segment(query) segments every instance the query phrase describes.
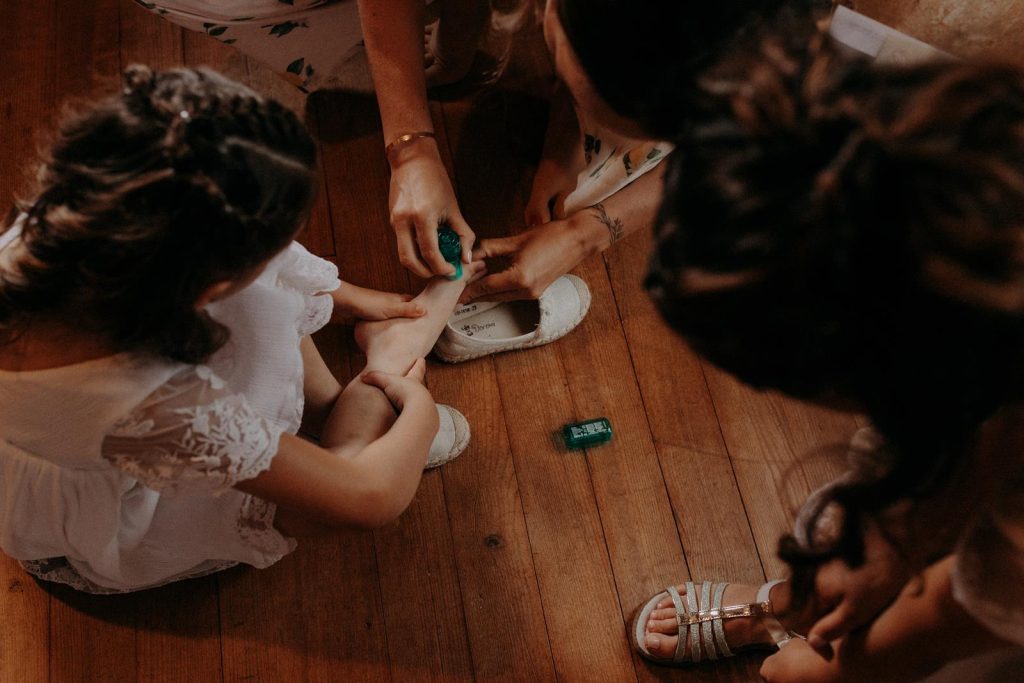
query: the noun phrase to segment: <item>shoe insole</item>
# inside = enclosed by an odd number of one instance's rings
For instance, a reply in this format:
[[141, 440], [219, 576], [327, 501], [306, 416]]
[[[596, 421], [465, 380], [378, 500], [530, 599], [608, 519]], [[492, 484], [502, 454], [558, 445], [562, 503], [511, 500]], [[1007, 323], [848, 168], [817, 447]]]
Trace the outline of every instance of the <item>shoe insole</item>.
[[[456, 312], [457, 321], [452, 325], [458, 330], [471, 337], [489, 340], [497, 340], [513, 338], [533, 333], [541, 321], [538, 301], [512, 301], [492, 307], [481, 306], [482, 310], [474, 313], [463, 309]], [[464, 308], [471, 308], [472, 304]]]

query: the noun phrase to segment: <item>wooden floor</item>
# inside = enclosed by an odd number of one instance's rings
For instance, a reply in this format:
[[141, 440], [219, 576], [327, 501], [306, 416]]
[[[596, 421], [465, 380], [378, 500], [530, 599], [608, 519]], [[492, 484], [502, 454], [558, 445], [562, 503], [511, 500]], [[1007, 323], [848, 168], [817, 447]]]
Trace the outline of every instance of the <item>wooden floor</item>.
[[[662, 325], [641, 287], [650, 239], [645, 230], [575, 270], [593, 290], [593, 308], [579, 329], [551, 346], [451, 366], [431, 363], [427, 380], [437, 399], [462, 409], [473, 426], [472, 444], [458, 460], [426, 475], [411, 508], [391, 527], [302, 543], [296, 552], [267, 570], [241, 569], [136, 595], [100, 598], [36, 584], [11, 559], [0, 558], [0, 682], [66, 681], [603, 681], [743, 681], [756, 679], [757, 658], [676, 672], [650, 666], [631, 654], [626, 633], [634, 607], [666, 584], [691, 578], [760, 582], [784, 572], [774, 553], [778, 536], [790, 527], [794, 509], [810, 491], [839, 472], [841, 448], [858, 426], [857, 419], [750, 390], [701, 361]], [[67, 97], [112, 91], [121, 68], [137, 61], [162, 66], [209, 64], [301, 107], [303, 98], [256, 64], [201, 35], [187, 34], [125, 0], [16, 0], [6, 3], [0, 34], [0, 201], [26, 186], [24, 172], [39, 138]], [[387, 219], [387, 175], [379, 123], [372, 95], [313, 97], [305, 114], [321, 143], [324, 184], [305, 243], [338, 264], [346, 281], [385, 289], [415, 291], [417, 286], [398, 263]], [[436, 126], [466, 217], [481, 236], [494, 236], [518, 229], [545, 123], [546, 105], [523, 57], [506, 81], [466, 97], [432, 104]], [[595, 416], [610, 417], [617, 435], [611, 444], [583, 453], [566, 452], [553, 436], [563, 423]], [[360, 364], [346, 328], [320, 332], [317, 343], [342, 380]]]

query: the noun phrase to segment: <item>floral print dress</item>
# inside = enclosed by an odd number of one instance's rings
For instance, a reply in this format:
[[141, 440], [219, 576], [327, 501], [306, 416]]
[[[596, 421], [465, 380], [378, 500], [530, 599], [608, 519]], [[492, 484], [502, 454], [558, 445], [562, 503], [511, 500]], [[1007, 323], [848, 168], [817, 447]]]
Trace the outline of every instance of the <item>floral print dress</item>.
[[362, 40], [356, 0], [223, 0], [216, 2], [208, 0], [134, 0], [142, 7], [188, 29], [206, 34], [262, 62], [304, 91], [313, 91], [323, 87], [333, 73], [350, 58]]

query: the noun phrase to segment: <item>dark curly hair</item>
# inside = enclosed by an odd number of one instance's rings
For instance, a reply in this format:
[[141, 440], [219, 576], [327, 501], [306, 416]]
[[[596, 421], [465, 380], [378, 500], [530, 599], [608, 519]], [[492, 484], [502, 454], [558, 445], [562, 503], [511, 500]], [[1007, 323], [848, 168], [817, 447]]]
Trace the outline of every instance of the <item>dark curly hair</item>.
[[648, 286], [664, 317], [706, 358], [750, 384], [813, 400], [840, 400], [863, 408], [886, 443], [882, 470], [859, 472], [820, 501], [843, 509], [840, 537], [821, 548], [785, 538], [780, 547], [804, 593], [819, 564], [837, 556], [859, 565], [866, 525], [886, 519], [899, 503], [923, 501], [952, 486], [951, 476], [970, 466], [981, 424], [1001, 409], [1021, 401], [1024, 388], [1024, 69], [998, 63], [936, 63], [904, 67], [881, 67], [840, 52], [824, 37], [790, 27], [768, 30], [709, 70], [700, 80], [700, 92], [669, 164]]
[[559, 21], [583, 68], [598, 94], [621, 116], [637, 122], [652, 136], [659, 139], [669, 139], [679, 133], [688, 111], [698, 75], [719, 58], [756, 25], [782, 12], [799, 17], [809, 25], [815, 12], [832, 6], [831, 0], [716, 0], [708, 3], [679, 0], [555, 0]]
[[287, 245], [306, 216], [315, 190], [316, 145], [294, 113], [235, 82], [207, 69], [178, 69], [155, 73], [141, 65], [125, 70], [123, 92], [70, 117], [61, 124], [39, 170], [39, 189], [34, 199], [23, 203], [22, 240], [26, 253], [10, 271], [0, 275], [0, 342], [9, 343], [37, 316], [59, 316], [64, 323], [101, 335], [114, 349], [149, 352], [183, 362], [200, 362], [227, 341], [228, 330], [194, 305], [200, 295], [211, 283], [240, 277]]

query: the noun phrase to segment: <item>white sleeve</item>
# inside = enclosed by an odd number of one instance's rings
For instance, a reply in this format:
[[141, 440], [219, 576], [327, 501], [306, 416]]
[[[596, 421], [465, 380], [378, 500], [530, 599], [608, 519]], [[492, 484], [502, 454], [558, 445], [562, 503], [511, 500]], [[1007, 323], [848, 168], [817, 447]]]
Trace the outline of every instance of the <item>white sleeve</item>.
[[971, 527], [959, 544], [952, 577], [954, 598], [969, 613], [996, 636], [1019, 645], [1024, 645], [1024, 481], [1010, 481], [1000, 497]]
[[229, 393], [220, 379], [204, 366], [193, 366], [175, 375], [114, 426], [103, 441], [102, 454], [107, 461], [151, 488], [169, 494], [200, 491], [217, 494], [268, 469], [278, 449], [282, 429], [257, 414], [242, 395]]

